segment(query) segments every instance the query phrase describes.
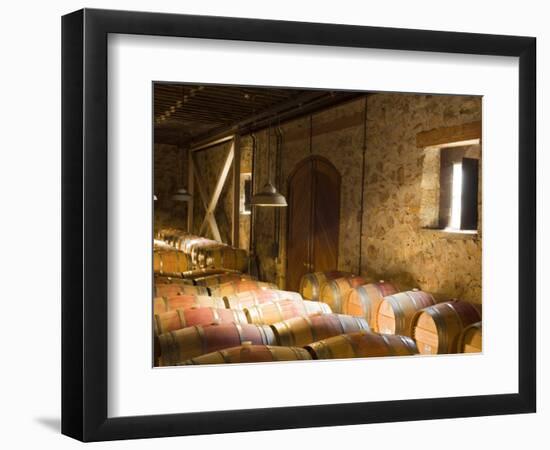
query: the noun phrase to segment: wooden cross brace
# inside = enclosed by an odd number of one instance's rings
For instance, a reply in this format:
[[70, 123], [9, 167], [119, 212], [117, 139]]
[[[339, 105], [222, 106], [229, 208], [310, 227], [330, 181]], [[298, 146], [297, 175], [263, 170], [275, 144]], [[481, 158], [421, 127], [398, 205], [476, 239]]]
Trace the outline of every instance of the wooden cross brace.
[[233, 162], [235, 153], [235, 140], [233, 139], [222, 169], [217, 181], [215, 188], [209, 201], [208, 201], [203, 181], [200, 175], [196, 169], [195, 163], [193, 158], [190, 158], [191, 164], [193, 165], [192, 170], [195, 175], [198, 190], [206, 212], [198, 234], [202, 235], [208, 225], [215, 240], [222, 242], [221, 237], [214, 213], [217, 206], [222, 191], [228, 176], [228, 174]]

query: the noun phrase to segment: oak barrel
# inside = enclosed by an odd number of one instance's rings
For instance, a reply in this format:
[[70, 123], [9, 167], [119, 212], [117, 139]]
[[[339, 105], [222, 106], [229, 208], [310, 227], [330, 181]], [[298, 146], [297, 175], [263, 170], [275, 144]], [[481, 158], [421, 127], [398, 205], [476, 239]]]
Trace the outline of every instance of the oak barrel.
[[200, 286], [187, 285], [182, 283], [168, 283], [156, 282], [154, 288], [153, 287], [154, 296], [164, 296], [187, 295], [207, 295], [210, 293], [206, 287]]
[[203, 263], [205, 267], [217, 267], [241, 271], [247, 270], [248, 264], [248, 257], [247, 252], [243, 249], [226, 246], [221, 247], [207, 248], [202, 251], [198, 261]]
[[223, 309], [225, 308], [225, 303], [221, 297], [216, 297], [200, 295], [187, 295], [164, 296], [154, 297], [154, 314], [159, 314], [177, 309], [189, 309], [195, 307], [209, 307]]
[[385, 334], [394, 334], [412, 337], [412, 320], [417, 311], [435, 304], [435, 300], [431, 294], [418, 290], [411, 290], [387, 296], [383, 299], [378, 309], [377, 320], [378, 331]]
[[246, 344], [241, 346], [217, 351], [193, 358], [182, 363], [182, 365], [222, 364], [229, 363], [249, 363], [264, 362], [283, 361], [312, 360], [310, 353], [306, 350], [302, 348], [259, 345], [250, 345]]
[[188, 255], [179, 250], [161, 249], [153, 251], [153, 271], [160, 274], [179, 274], [188, 270], [193, 266]]
[[343, 300], [350, 290], [356, 287], [368, 283], [365, 279], [359, 276], [352, 276], [350, 277], [343, 277], [325, 282], [321, 289], [320, 300], [328, 304], [335, 313], [342, 313], [342, 308]]
[[299, 300], [283, 300], [275, 302], [265, 303], [249, 307], [244, 310], [249, 323], [261, 324], [268, 325], [295, 317], [303, 316], [307, 316], [315, 314], [328, 314], [332, 313], [330, 307], [324, 303], [315, 301]]
[[221, 284], [232, 281], [249, 280], [253, 280], [253, 276], [239, 272], [227, 272], [225, 273], [215, 274], [197, 278], [194, 280], [197, 285], [209, 287], [214, 287]]
[[236, 309], [243, 309], [266, 303], [271, 303], [286, 300], [301, 301], [303, 300], [300, 294], [290, 291], [286, 291], [274, 289], [261, 289], [259, 290], [246, 291], [230, 295], [224, 296], [225, 303], [227, 308]]
[[160, 334], [195, 325], [205, 325], [225, 323], [237, 323], [244, 324], [248, 323], [247, 318], [243, 311], [208, 307], [195, 307], [188, 308], [180, 308], [161, 313], [155, 314], [154, 326], [155, 336]]
[[330, 337], [342, 334], [370, 329], [365, 319], [361, 318], [338, 314], [323, 314], [321, 315], [307, 316], [297, 317], [272, 324], [271, 326], [279, 344], [283, 346], [293, 346], [302, 347], [310, 343]]
[[240, 280], [234, 281], [227, 282], [212, 288], [210, 288], [211, 295], [220, 296], [226, 296], [235, 294], [241, 292], [257, 290], [264, 289], [277, 289], [276, 285], [270, 283], [251, 280]]
[[477, 322], [470, 325], [463, 329], [458, 341], [457, 350], [460, 353], [480, 353], [482, 350], [482, 322]]
[[320, 272], [308, 273], [303, 276], [300, 281], [299, 291], [303, 298], [313, 300], [319, 300], [320, 296], [321, 290], [325, 282], [338, 278], [353, 276], [352, 273], [340, 271], [329, 271], [325, 272]]
[[272, 330], [268, 326], [245, 324], [218, 324], [220, 325], [193, 326], [162, 334], [158, 336], [160, 351], [159, 364], [164, 366], [177, 364], [200, 355], [228, 348], [239, 346], [246, 342], [259, 345], [276, 345], [276, 340]]
[[364, 317], [373, 331], [378, 331], [377, 319], [378, 309], [384, 298], [386, 296], [396, 293], [397, 289], [390, 283], [380, 281], [376, 283], [371, 283], [359, 286], [350, 290], [344, 299], [342, 306], [342, 313], [350, 315]]
[[335, 336], [312, 343], [305, 347], [312, 355], [314, 359], [333, 359], [367, 357], [398, 356], [405, 356], [417, 354], [418, 352], [416, 345], [410, 337], [395, 335], [387, 335], [364, 331]]
[[478, 306], [465, 301], [453, 300], [428, 307], [416, 314], [413, 321], [414, 335], [420, 354], [438, 354], [457, 353], [458, 349], [458, 342], [460, 335], [466, 327], [477, 322], [481, 321], [481, 314]]

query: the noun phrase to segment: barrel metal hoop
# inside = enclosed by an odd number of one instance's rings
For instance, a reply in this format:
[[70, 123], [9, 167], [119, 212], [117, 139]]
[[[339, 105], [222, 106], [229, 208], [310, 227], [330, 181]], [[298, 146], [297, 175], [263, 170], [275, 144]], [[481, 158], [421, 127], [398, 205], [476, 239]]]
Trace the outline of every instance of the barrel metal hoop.
[[184, 310], [180, 308], [179, 308], [177, 309], [176, 310], [176, 314], [177, 313], [181, 328], [185, 328], [187, 325], [186, 318], [185, 320]]
[[442, 332], [446, 327], [446, 323], [444, 319], [438, 309], [434, 307], [431, 307], [426, 310], [430, 315], [434, 321], [436, 325], [437, 329], [438, 341], [438, 353], [444, 353], [442, 354], [448, 353], [449, 349], [448, 346], [448, 342], [446, 334]]
[[241, 345], [244, 341], [243, 334], [242, 326], [239, 324], [234, 324], [239, 337], [239, 341]]
[[[267, 350], [268, 350], [271, 355], [273, 361], [279, 361], [279, 359], [276, 354], [276, 352], [270, 347], [272, 346], [266, 345]], [[293, 348], [292, 346], [291, 348]]]
[[317, 340], [317, 339], [314, 327], [312, 322], [308, 316], [303, 316], [303, 318], [307, 323], [309, 326], [310, 332], [311, 330], [312, 342], [318, 341]]
[[393, 295], [389, 297], [389, 303], [392, 307], [394, 314], [395, 321], [395, 325], [394, 334], [401, 334], [405, 327], [404, 321], [405, 321], [404, 317], [404, 313], [398, 300], [397, 300]]
[[223, 350], [218, 351], [218, 352], [221, 356], [224, 362], [226, 363], [230, 363], [232, 362], [230, 356], [227, 351]]
[[357, 290], [358, 294], [365, 313], [364, 313], [367, 320], [370, 324], [372, 318], [371, 315], [371, 307], [372, 303], [370, 298], [363, 285], [357, 288]]
[[[211, 308], [211, 313], [212, 311], [213, 318], [216, 323], [222, 323], [220, 315], [217, 309], [218, 308]], [[235, 314], [233, 313], [234, 318], [235, 318]]]
[[333, 293], [334, 303], [336, 310], [335, 312], [340, 312], [341, 310], [341, 298], [339, 295], [340, 289], [338, 283], [335, 281], [333, 281], [330, 286], [332, 293]]
[[386, 346], [386, 347], [391, 355], [392, 356], [397, 356], [397, 355], [394, 348], [393, 347], [390, 343], [387, 336], [383, 334], [381, 334], [382, 339], [384, 342]]
[[200, 342], [201, 340], [202, 354], [203, 354], [207, 353], [207, 349], [205, 335], [204, 330], [202, 326], [194, 326], [194, 327], [196, 331], [199, 336]]
[[341, 337], [347, 341], [352, 350], [355, 357], [359, 357], [359, 354], [358, 349], [356, 344], [351, 338], [348, 334], [342, 334]]

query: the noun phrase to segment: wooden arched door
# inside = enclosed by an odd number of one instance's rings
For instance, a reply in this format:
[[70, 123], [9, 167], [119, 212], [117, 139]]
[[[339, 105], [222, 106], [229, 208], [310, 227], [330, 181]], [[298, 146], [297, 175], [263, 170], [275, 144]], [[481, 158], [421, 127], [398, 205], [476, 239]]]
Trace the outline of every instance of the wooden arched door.
[[308, 272], [336, 270], [338, 265], [339, 226], [340, 218], [340, 175], [336, 168], [325, 158], [318, 156], [310, 156], [299, 163], [288, 178], [287, 260], [286, 289], [297, 291], [299, 287], [301, 277]]

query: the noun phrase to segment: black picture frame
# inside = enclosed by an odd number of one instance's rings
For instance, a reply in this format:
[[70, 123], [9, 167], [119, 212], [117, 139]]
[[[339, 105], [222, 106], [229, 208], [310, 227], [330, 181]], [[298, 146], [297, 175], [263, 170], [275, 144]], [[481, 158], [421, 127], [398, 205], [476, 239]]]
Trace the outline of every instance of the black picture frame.
[[[536, 38], [528, 37], [447, 32], [233, 18], [84, 9], [62, 17], [62, 433], [83, 441], [91, 441], [311, 427], [524, 413], [536, 412], [536, 92]], [[107, 416], [108, 383], [107, 378], [107, 266], [107, 37], [109, 33], [200, 38], [453, 53], [512, 56], [519, 58], [519, 291], [519, 380], [518, 393], [447, 398], [439, 398], [241, 410], [111, 418]]]

